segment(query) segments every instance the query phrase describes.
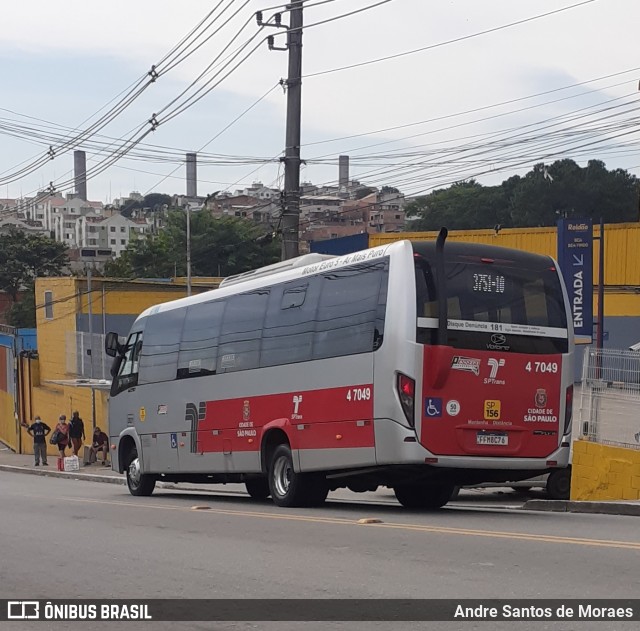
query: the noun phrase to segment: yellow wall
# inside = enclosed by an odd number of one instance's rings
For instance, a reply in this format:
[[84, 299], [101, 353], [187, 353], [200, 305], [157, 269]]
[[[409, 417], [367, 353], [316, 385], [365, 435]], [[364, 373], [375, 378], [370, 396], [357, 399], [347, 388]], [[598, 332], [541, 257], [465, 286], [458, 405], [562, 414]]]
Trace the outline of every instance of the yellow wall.
[[14, 399], [12, 394], [0, 391], [0, 440], [16, 451], [18, 447], [17, 431], [16, 430], [17, 426], [14, 411]]
[[[96, 284], [95, 279], [92, 283], [92, 298], [91, 302], [92, 312], [94, 316], [100, 315], [104, 312], [109, 315], [131, 315], [136, 316], [146, 309], [157, 304], [186, 297], [186, 291], [184, 287], [172, 285], [164, 285], [135, 282], [122, 283], [105, 280]], [[86, 291], [86, 284], [84, 279], [79, 283], [82, 295], [79, 302], [81, 313], [88, 314], [88, 303]], [[197, 287], [193, 293], [205, 291], [209, 287]], [[101, 288], [104, 283], [104, 294]]]
[[[66, 378], [66, 332], [76, 332], [76, 312], [80, 304], [79, 293], [79, 284], [77, 278], [37, 278], [36, 283], [36, 317], [38, 352], [40, 359], [40, 374], [42, 380], [62, 379]], [[44, 302], [45, 291], [52, 291], [53, 304], [53, 317], [49, 321], [46, 317]]]
[[[65, 414], [69, 420], [73, 411], [78, 411], [84, 422], [86, 438], [85, 444], [90, 443], [93, 429], [92, 400], [91, 388], [65, 385], [48, 384], [31, 388], [31, 410], [27, 409], [27, 413], [31, 412], [31, 416], [39, 415], [46, 424], [53, 430], [60, 414]], [[108, 391], [95, 390], [96, 413], [95, 424], [108, 434], [107, 403]], [[33, 441], [26, 431], [22, 428], [22, 453], [33, 453]], [[50, 455], [57, 455], [58, 451], [56, 447], [47, 443], [47, 450]], [[26, 419], [28, 423], [33, 419]]]
[[594, 501], [605, 500], [640, 500], [640, 450], [603, 445], [583, 440], [579, 440], [574, 443], [573, 450], [571, 496], [572, 500]]
[[[605, 285], [640, 286], [640, 223], [605, 224]], [[482, 230], [450, 231], [448, 240], [483, 243], [502, 246], [557, 257], [557, 239], [555, 226], [541, 228], [522, 228], [502, 229], [497, 236], [494, 230]], [[373, 247], [403, 239], [417, 240], [434, 240], [438, 235], [437, 231], [427, 232], [379, 233], [369, 235], [369, 246]], [[598, 241], [594, 245], [594, 282], [598, 281]], [[599, 225], [595, 225], [594, 236], [599, 236]]]

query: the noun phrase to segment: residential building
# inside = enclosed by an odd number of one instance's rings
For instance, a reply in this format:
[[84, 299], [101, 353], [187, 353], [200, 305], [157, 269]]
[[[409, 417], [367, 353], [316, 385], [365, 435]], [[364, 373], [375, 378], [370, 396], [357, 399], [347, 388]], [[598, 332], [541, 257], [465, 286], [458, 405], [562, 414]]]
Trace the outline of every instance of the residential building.
[[254, 182], [251, 186], [242, 190], [238, 190], [235, 192], [235, 196], [239, 196], [243, 195], [255, 198], [262, 202], [272, 200], [270, 201], [275, 201], [279, 200], [281, 194], [279, 189], [270, 188], [263, 185], [262, 182]]
[[128, 246], [131, 240], [142, 236], [151, 232], [151, 225], [144, 220], [140, 221], [133, 221], [120, 214], [111, 215], [113, 216], [98, 220], [93, 220], [87, 223], [86, 230], [86, 242], [82, 247], [86, 246], [107, 249], [111, 249], [114, 257], [118, 258]]

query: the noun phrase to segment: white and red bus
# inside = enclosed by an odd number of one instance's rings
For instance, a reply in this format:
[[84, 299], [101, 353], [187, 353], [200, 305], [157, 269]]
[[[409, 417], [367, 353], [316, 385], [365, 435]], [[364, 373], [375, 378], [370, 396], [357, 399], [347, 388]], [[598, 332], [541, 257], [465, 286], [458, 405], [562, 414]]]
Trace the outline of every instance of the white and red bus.
[[323, 503], [329, 491], [344, 487], [360, 493], [390, 486], [404, 507], [433, 508], [446, 504], [455, 485], [522, 479], [567, 468], [570, 444], [573, 383], [573, 334], [566, 292], [555, 262], [549, 257], [481, 244], [446, 243], [443, 229], [437, 243], [402, 241], [343, 256], [308, 255], [226, 279], [217, 290], [151, 307], [137, 318], [125, 343], [112, 333], [107, 336], [107, 352], [116, 358], [108, 412], [113, 468], [126, 474], [131, 494], [150, 495], [157, 481], [213, 483], [244, 482], [252, 498], [272, 497], [278, 506], [308, 506]]

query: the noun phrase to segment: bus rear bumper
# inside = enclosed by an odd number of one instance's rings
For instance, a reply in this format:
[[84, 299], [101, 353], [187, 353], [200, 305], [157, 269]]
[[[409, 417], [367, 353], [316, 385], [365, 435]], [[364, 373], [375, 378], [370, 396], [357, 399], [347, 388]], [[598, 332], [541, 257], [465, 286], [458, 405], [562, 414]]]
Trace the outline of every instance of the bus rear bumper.
[[418, 441], [415, 431], [411, 428], [404, 426], [393, 420], [384, 418], [374, 420], [375, 431], [376, 461], [378, 465], [395, 464], [426, 464], [436, 467], [456, 469], [484, 469], [534, 471], [544, 472], [554, 468], [563, 468], [569, 465], [570, 447], [558, 447], [554, 452], [543, 458], [494, 457], [476, 456], [444, 456], [432, 453], [423, 447]]

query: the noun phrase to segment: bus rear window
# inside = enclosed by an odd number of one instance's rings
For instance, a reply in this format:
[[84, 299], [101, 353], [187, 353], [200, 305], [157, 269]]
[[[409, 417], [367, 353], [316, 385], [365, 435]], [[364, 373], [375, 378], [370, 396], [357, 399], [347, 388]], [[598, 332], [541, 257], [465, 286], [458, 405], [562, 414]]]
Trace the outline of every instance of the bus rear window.
[[[563, 295], [558, 273], [552, 265], [528, 267], [505, 261], [458, 256], [453, 260], [445, 260], [446, 286], [450, 344], [464, 348], [486, 348], [483, 332], [490, 334], [498, 332], [509, 334], [512, 341], [525, 336], [530, 339], [510, 345], [509, 349], [524, 352], [566, 352], [567, 322]], [[434, 263], [422, 257], [416, 259], [416, 277], [417, 311], [420, 342], [435, 343], [433, 329], [437, 328], [438, 306], [438, 293]], [[548, 338], [546, 342], [534, 344], [534, 338]], [[553, 343], [552, 339], [565, 341]]]

